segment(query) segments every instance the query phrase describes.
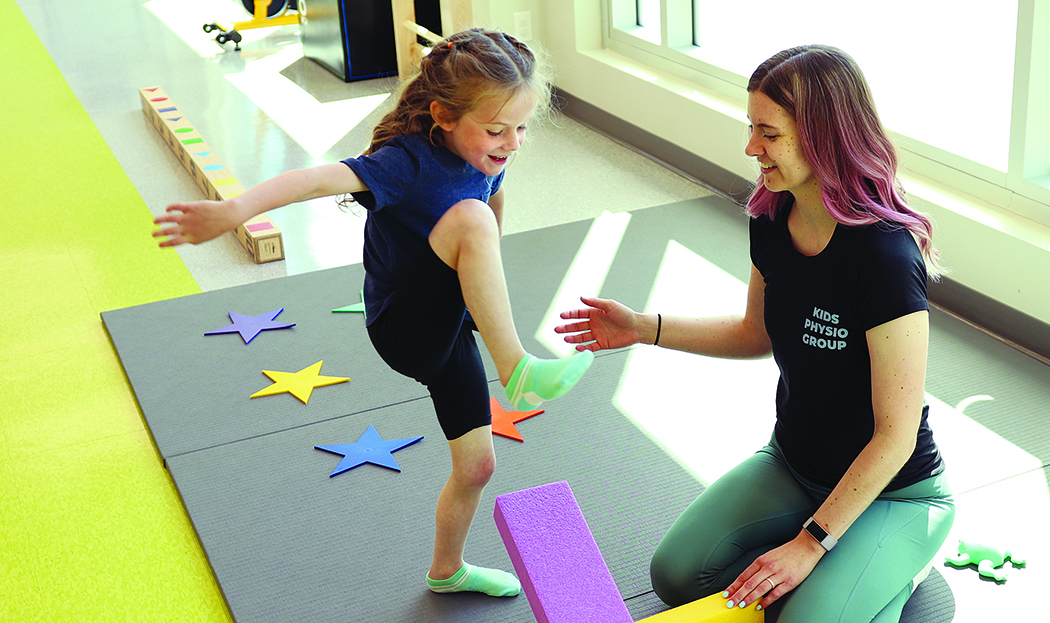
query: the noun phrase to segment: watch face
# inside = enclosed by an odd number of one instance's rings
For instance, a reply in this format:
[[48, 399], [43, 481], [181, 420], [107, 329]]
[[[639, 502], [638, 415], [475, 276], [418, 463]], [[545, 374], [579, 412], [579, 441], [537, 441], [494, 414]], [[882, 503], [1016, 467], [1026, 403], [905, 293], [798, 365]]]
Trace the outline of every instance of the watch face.
[[828, 536], [827, 532], [816, 522], [812, 519], [810, 519], [807, 525], [807, 529], [814, 535], [818, 536], [818, 540], [822, 540]]
[[832, 537], [811, 517], [803, 526], [818, 542], [826, 551], [830, 551], [837, 544], [837, 540]]

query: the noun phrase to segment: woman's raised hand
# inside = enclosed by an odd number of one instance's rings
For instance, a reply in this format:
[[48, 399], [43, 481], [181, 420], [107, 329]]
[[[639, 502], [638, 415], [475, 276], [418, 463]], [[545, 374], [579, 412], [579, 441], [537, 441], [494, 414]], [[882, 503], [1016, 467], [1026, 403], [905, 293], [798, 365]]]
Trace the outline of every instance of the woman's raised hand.
[[580, 299], [587, 307], [580, 309], [562, 312], [559, 317], [567, 320], [574, 319], [578, 320], [555, 327], [555, 332], [570, 334], [563, 337], [567, 343], [576, 344], [576, 350], [580, 351], [589, 350], [594, 351], [626, 347], [639, 342], [639, 315], [633, 310], [614, 300], [583, 297]]

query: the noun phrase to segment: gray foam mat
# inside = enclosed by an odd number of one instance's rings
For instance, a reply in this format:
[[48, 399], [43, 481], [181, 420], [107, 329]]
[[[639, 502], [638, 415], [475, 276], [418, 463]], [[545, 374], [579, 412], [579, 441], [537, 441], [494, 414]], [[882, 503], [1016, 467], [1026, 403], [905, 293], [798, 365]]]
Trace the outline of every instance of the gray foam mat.
[[[451, 468], [447, 446], [426, 399], [421, 399], [168, 458], [169, 467], [234, 616], [239, 621], [323, 621], [343, 619], [389, 621], [529, 621], [532, 616], [526, 598], [496, 599], [467, 595], [432, 595], [422, 581], [430, 562], [433, 539], [433, 516], [437, 495]], [[517, 424], [525, 443], [494, 437], [499, 468], [486, 491], [468, 543], [469, 562], [510, 570], [510, 561], [491, 516], [496, 495], [560, 480], [569, 481], [622, 594], [628, 599], [651, 591], [647, 563], [660, 538], [679, 513], [701, 490], [698, 484], [609, 403], [627, 357], [622, 353], [601, 358], [573, 392], [551, 404], [544, 413]], [[385, 438], [425, 437], [421, 442], [394, 453], [402, 473], [368, 464], [328, 478], [341, 457], [314, 449], [315, 445], [354, 442], [370, 424]]]
[[929, 576], [918, 586], [902, 611], [901, 622], [930, 623], [949, 623], [955, 618], [956, 610], [955, 602], [951, 589], [939, 571], [936, 567], [930, 570]]
[[[426, 390], [411, 380], [391, 373], [369, 343], [361, 314], [334, 313], [330, 310], [358, 302], [364, 270], [358, 265], [283, 278], [102, 313], [103, 320], [161, 456], [167, 459], [174, 455], [299, 426], [356, 411], [364, 411], [400, 401], [426, 396]], [[322, 360], [321, 375], [351, 378], [347, 383], [315, 389], [306, 405], [288, 393], [249, 399], [253, 393], [273, 384], [262, 370], [295, 372]], [[247, 345], [237, 333], [207, 336], [203, 333], [230, 325], [228, 311], [256, 316], [283, 307], [276, 321], [296, 324], [289, 329], [263, 331]]]
[[[691, 249], [736, 278], [746, 282], [750, 273], [748, 247], [747, 218], [738, 205], [714, 196], [630, 212], [630, 221], [600, 292], [582, 292], [578, 294], [613, 297], [637, 309], [642, 307], [656, 277], [664, 249], [670, 240], [674, 240]], [[526, 337], [520, 329], [534, 319], [538, 320], [556, 291], [563, 275], [590, 225], [590, 220], [510, 235], [503, 240], [503, 257], [515, 315], [524, 341]]]
[[[422, 579], [430, 561], [435, 499], [450, 469], [448, 451], [423, 388], [391, 371], [371, 349], [360, 314], [331, 314], [332, 309], [357, 302], [363, 273], [360, 266], [347, 266], [103, 313], [103, 320], [160, 453], [168, 465], [235, 618], [240, 622], [337, 619], [533, 621], [524, 597], [503, 601], [474, 595], [435, 596], [425, 590]], [[472, 531], [467, 557], [474, 563], [509, 568], [509, 559], [490, 516], [496, 494], [568, 479], [629, 608], [636, 619], [664, 610], [647, 580], [649, 556], [670, 524], [703, 487], [615, 408], [612, 401], [630, 353], [600, 353], [591, 371], [571, 394], [546, 406], [548, 412], [519, 424], [525, 444], [496, 437], [498, 467]], [[960, 401], [975, 392], [997, 394], [994, 411], [987, 404], [973, 405], [976, 418], [1046, 461], [1048, 437], [1039, 417], [1019, 417], [1000, 395], [1023, 411], [1039, 404], [1021, 394], [1050, 389], [1047, 369], [944, 314], [933, 311], [928, 391], [949, 401]], [[746, 219], [736, 205], [711, 197], [634, 212], [602, 285], [599, 294], [642, 309], [651, 294], [665, 246], [673, 239], [742, 281], [749, 276]], [[506, 236], [502, 250], [518, 331], [527, 350], [541, 354], [546, 347], [533, 336], [592, 223], [588, 221]], [[328, 479], [340, 457], [314, 449], [314, 445], [354, 442], [370, 423], [387, 439], [423, 435], [425, 440], [394, 454], [404, 473], [367, 465]], [[248, 395], [271, 384], [262, 369], [295, 371], [323, 359], [322, 375], [351, 377], [348, 383], [316, 389], [307, 406], [287, 394], [249, 400]], [[955, 602], [945, 581], [935, 572], [909, 602], [903, 621], [950, 621]], [[297, 323], [293, 329], [263, 332], [248, 346], [235, 334], [204, 337], [203, 333], [229, 324], [227, 311], [256, 315], [284, 306], [278, 321]], [[492, 394], [503, 398], [502, 388], [492, 382]], [[486, 354], [490, 382], [497, 378]]]
[[[950, 623], [954, 619], [956, 611], [955, 601], [951, 589], [937, 568], [933, 568], [928, 576], [915, 590], [903, 609], [900, 618], [900, 623]], [[766, 623], [777, 623], [784, 603], [779, 601], [770, 606], [766, 611], [765, 619]]]
[[1050, 367], [1039, 361], [973, 328], [942, 311], [934, 309], [931, 313], [930, 366], [926, 391], [953, 405], [976, 395], [986, 395], [993, 399], [975, 402], [966, 409], [966, 415], [1039, 460], [1044, 465], [1050, 465], [1050, 428], [1047, 424], [1050, 401]]

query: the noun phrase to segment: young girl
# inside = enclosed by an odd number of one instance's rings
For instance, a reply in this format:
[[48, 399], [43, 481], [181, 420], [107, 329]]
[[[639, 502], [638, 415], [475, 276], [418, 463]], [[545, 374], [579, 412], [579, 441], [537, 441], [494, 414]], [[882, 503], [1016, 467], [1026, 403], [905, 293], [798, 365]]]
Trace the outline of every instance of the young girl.
[[513, 596], [520, 592], [519, 580], [506, 572], [467, 565], [463, 559], [465, 541], [484, 488], [495, 469], [487, 378], [472, 331], [475, 327], [484, 339], [513, 408], [526, 409], [564, 394], [579, 380], [594, 359], [590, 350], [562, 360], [542, 360], [525, 353], [513, 322], [499, 246], [504, 197], [502, 182], [508, 159], [521, 147], [529, 120], [549, 107], [550, 85], [532, 50], [512, 37], [492, 30], [473, 29], [450, 36], [421, 61], [420, 72], [403, 86], [396, 108], [376, 126], [370, 148], [360, 158], [282, 174], [226, 202], [173, 203], [154, 223], [167, 224], [153, 235], [167, 237], [160, 247], [207, 241], [268, 210], [321, 196], [349, 194], [369, 211], [365, 227], [364, 250], [366, 323], [370, 339], [382, 358], [395, 370], [427, 386], [452, 453], [452, 473], [437, 499], [435, 551], [426, 582], [434, 592], [478, 591], [495, 596]]

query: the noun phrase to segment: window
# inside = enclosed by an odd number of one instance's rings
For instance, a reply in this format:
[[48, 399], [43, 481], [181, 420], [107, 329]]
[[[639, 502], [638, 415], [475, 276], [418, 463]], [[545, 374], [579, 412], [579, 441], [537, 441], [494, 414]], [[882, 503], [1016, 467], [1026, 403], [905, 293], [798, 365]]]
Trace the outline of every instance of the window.
[[747, 78], [757, 65], [776, 52], [799, 44], [824, 43], [839, 47], [855, 58], [867, 77], [884, 123], [894, 132], [909, 167], [924, 174], [1050, 224], [1050, 127], [1039, 113], [1050, 110], [1050, 0], [1000, 0], [969, 4], [964, 12], [949, 0], [885, 0], [875, 5], [834, 0], [800, 0], [789, 5], [769, 2], [734, 3], [717, 0], [606, 0], [606, 47], [743, 103]]
[[629, 34], [629, 36], [648, 43], [659, 45], [661, 41], [661, 13], [660, 0], [610, 0], [617, 30]]

